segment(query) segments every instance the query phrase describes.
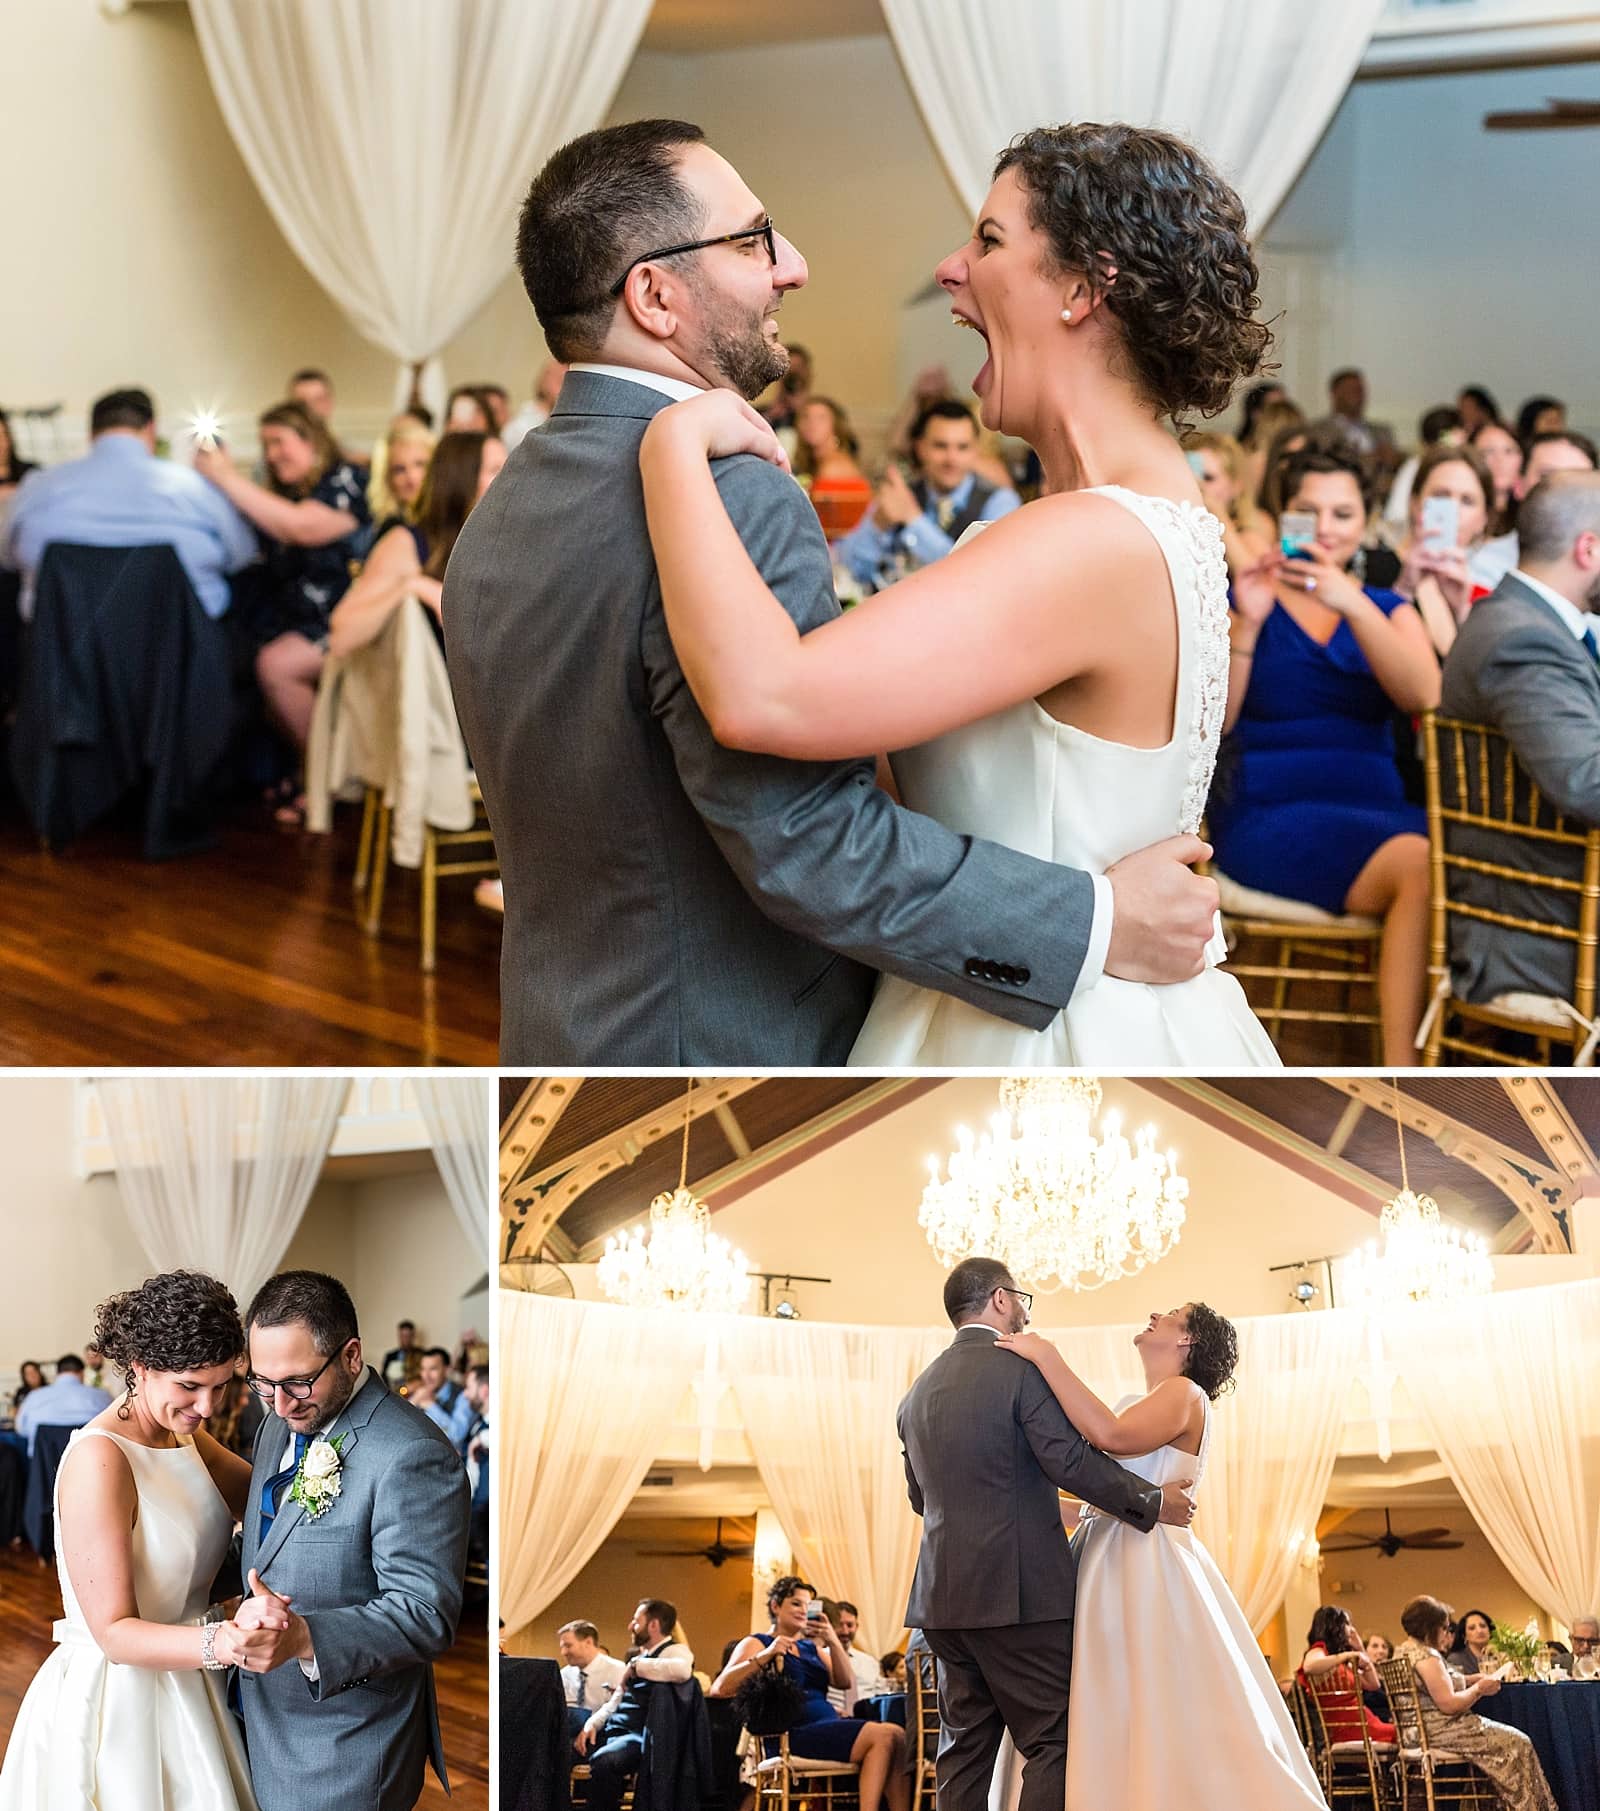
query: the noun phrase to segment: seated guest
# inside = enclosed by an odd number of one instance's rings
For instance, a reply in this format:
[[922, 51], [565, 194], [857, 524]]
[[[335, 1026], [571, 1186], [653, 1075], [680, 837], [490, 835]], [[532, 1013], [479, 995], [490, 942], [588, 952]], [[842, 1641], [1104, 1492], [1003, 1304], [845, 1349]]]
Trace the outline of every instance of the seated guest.
[[897, 464], [891, 463], [877, 492], [872, 510], [834, 546], [835, 558], [861, 582], [880, 590], [909, 572], [947, 556], [969, 527], [978, 522], [996, 520], [1020, 506], [1020, 499], [1013, 489], [996, 487], [977, 475], [978, 426], [970, 409], [956, 400], [940, 400], [927, 405], [915, 425], [911, 448], [918, 477], [908, 483]]
[[1485, 541], [1475, 553], [1472, 563], [1474, 581], [1492, 588], [1516, 562], [1514, 523], [1518, 485], [1523, 469], [1523, 449], [1513, 432], [1497, 419], [1483, 422], [1469, 432], [1468, 445], [1480, 455], [1493, 480], [1491, 518]]
[[1517, 438], [1526, 446], [1536, 435], [1551, 433], [1564, 433], [1568, 426], [1566, 405], [1558, 399], [1544, 395], [1536, 395], [1526, 400], [1519, 411], [1516, 429]]
[[1595, 445], [1588, 437], [1574, 431], [1535, 434], [1524, 448], [1518, 448], [1519, 466], [1512, 483], [1504, 530], [1496, 539], [1486, 544], [1474, 566], [1475, 577], [1493, 586], [1519, 563], [1520, 550], [1516, 523], [1522, 499], [1549, 473], [1564, 471], [1594, 471], [1598, 465]]
[[386, 1382], [396, 1389], [402, 1389], [416, 1379], [420, 1372], [421, 1352], [416, 1345], [416, 1332], [414, 1323], [407, 1318], [397, 1324], [397, 1346], [385, 1355], [382, 1372]]
[[1575, 1620], [1570, 1629], [1572, 1667], [1583, 1661], [1585, 1672], [1592, 1676], [1593, 1670], [1600, 1661], [1600, 1618], [1593, 1615], [1584, 1615]]
[[29, 1360], [22, 1363], [19, 1373], [19, 1386], [13, 1395], [11, 1404], [13, 1416], [31, 1392], [43, 1388], [45, 1383], [42, 1368], [38, 1362]]
[[907, 1688], [907, 1678], [904, 1653], [897, 1648], [881, 1656], [879, 1661], [882, 1683], [890, 1693], [904, 1692]]
[[485, 382], [473, 386], [489, 407], [491, 430], [497, 436], [502, 434], [511, 414], [509, 393], [504, 386], [496, 382]]
[[542, 366], [534, 384], [531, 401], [523, 405], [501, 428], [501, 438], [508, 452], [514, 448], [528, 432], [548, 420], [558, 398], [567, 367], [559, 361], [550, 359]]
[[837, 540], [856, 526], [871, 504], [872, 489], [856, 458], [858, 443], [843, 408], [828, 398], [812, 396], [800, 407], [796, 419], [797, 446], [794, 457], [794, 472], [806, 485], [828, 540]]
[[442, 643], [442, 580], [450, 554], [467, 518], [507, 459], [503, 443], [493, 435], [451, 431], [443, 435], [429, 462], [414, 521], [394, 522], [375, 544], [363, 568], [329, 618], [329, 652], [343, 656], [373, 641], [406, 596], [415, 596], [428, 608], [430, 625]]
[[31, 1390], [15, 1414], [15, 1432], [26, 1439], [30, 1456], [34, 1449], [36, 1432], [40, 1426], [81, 1427], [111, 1405], [112, 1397], [103, 1389], [91, 1388], [84, 1381], [83, 1360], [75, 1354], [65, 1354], [57, 1363], [55, 1380], [48, 1385]]
[[1457, 1641], [1447, 1657], [1447, 1666], [1469, 1679], [1494, 1670], [1500, 1664], [1499, 1657], [1492, 1654], [1493, 1621], [1486, 1611], [1468, 1610], [1456, 1625]]
[[1490, 392], [1482, 386], [1472, 385], [1462, 389], [1456, 399], [1456, 407], [1461, 415], [1464, 429], [1469, 438], [1482, 426], [1489, 423], [1500, 424], [1501, 416], [1497, 403]]
[[450, 393], [446, 410], [445, 433], [461, 432], [491, 435], [497, 433], [492, 402], [486, 392], [475, 386], [459, 386]]
[[[711, 1697], [731, 1698], [754, 1671], [784, 1656], [787, 1674], [803, 1689], [805, 1700], [800, 1722], [789, 1731], [789, 1752], [801, 1758], [854, 1763], [859, 1769], [859, 1811], [877, 1811], [886, 1800], [893, 1811], [905, 1811], [909, 1783], [905, 1768], [905, 1731], [895, 1725], [840, 1716], [827, 1699], [830, 1686], [850, 1692], [857, 1681], [847, 1652], [826, 1616], [808, 1617], [814, 1589], [794, 1575], [778, 1579], [767, 1599], [772, 1632], [747, 1636], [739, 1645], [711, 1688]], [[768, 1737], [769, 1752], [777, 1747]]]
[[[1302, 419], [1285, 420], [1257, 450], [1247, 456], [1247, 472], [1259, 460], [1260, 475], [1255, 494], [1258, 508], [1275, 524], [1285, 507], [1282, 491], [1285, 474], [1290, 463], [1311, 445], [1310, 433]], [[1271, 408], [1263, 412], [1260, 426], [1263, 431], [1278, 410]]]
[[[270, 479], [269, 489], [239, 471], [223, 448], [200, 448], [194, 465], [262, 534], [267, 578], [252, 635], [257, 645], [256, 674], [270, 711], [296, 752], [305, 747], [326, 645], [330, 612], [348, 588], [355, 541], [369, 519], [364, 479], [342, 456], [325, 423], [297, 403], [287, 402], [265, 411], [259, 419], [262, 454]], [[291, 781], [281, 788], [286, 817], [303, 809], [303, 801], [288, 805], [294, 789]]]
[[460, 1437], [460, 1445], [472, 1487], [472, 1509], [475, 1520], [481, 1515], [487, 1523], [492, 1432], [490, 1409], [490, 1373], [487, 1363], [469, 1367], [464, 1392], [464, 1400], [467, 1406], [460, 1416], [464, 1431]]
[[[1508, 738], [1519, 762], [1553, 808], [1589, 827], [1600, 823], [1600, 677], [1595, 664], [1595, 603], [1600, 600], [1600, 474], [1564, 471], [1544, 478], [1519, 505], [1520, 562], [1465, 620], [1443, 668], [1442, 710], [1446, 716], [1494, 725]], [[1451, 920], [1451, 983], [1460, 998], [1482, 1003], [1512, 991], [1571, 998], [1575, 952], [1557, 940], [1469, 919]], [[1548, 893], [1532, 901], [1522, 883], [1493, 874], [1462, 871], [1452, 878], [1452, 892], [1469, 904], [1522, 917], [1551, 910]], [[1460, 825], [1451, 830], [1451, 849], [1465, 856], [1505, 862], [1504, 839]], [[1529, 848], [1529, 860], [1547, 872], [1565, 862], [1576, 879], [1581, 854], [1544, 845]], [[1578, 899], [1571, 896], [1570, 923], [1577, 922]]]
[[[1430, 448], [1419, 463], [1408, 511], [1407, 538], [1401, 550], [1401, 569], [1393, 590], [1414, 602], [1441, 660], [1447, 653], [1469, 608], [1491, 590], [1473, 580], [1471, 554], [1481, 545], [1491, 518], [1493, 482], [1482, 456], [1469, 446], [1441, 443]], [[1436, 497], [1456, 503], [1457, 535], [1454, 545], [1441, 546], [1423, 536], [1425, 506]]]
[[430, 427], [409, 411], [394, 418], [385, 437], [374, 450], [367, 490], [369, 513], [375, 525], [374, 542], [398, 522], [413, 522], [422, 484], [436, 440]]
[[611, 1698], [626, 1669], [624, 1663], [603, 1652], [599, 1645], [599, 1631], [592, 1622], [580, 1619], [565, 1624], [557, 1632], [558, 1649], [562, 1663], [561, 1676], [566, 1702], [569, 1741], [574, 1743], [592, 1713]]
[[[1394, 1718], [1387, 1692], [1381, 1681], [1381, 1675], [1377, 1687], [1365, 1687], [1362, 1694], [1365, 1707], [1379, 1722], [1393, 1724]], [[1383, 1634], [1372, 1634], [1365, 1641], [1365, 1652], [1376, 1670], [1393, 1657], [1393, 1646]]]
[[1429, 879], [1425, 813], [1406, 801], [1391, 730], [1392, 711], [1421, 712], [1439, 701], [1439, 667], [1416, 609], [1392, 592], [1361, 584], [1349, 570], [1362, 544], [1368, 505], [1361, 466], [1343, 455], [1306, 451], [1289, 463], [1283, 485], [1286, 508], [1316, 517], [1316, 539], [1302, 559], [1270, 558], [1234, 582], [1226, 729], [1231, 733], [1230, 768], [1210, 799], [1210, 828], [1218, 868], [1239, 885], [1314, 905], [1332, 914], [1357, 913], [1384, 920], [1377, 981], [1385, 1061], [1409, 1066], [1422, 1009], [1426, 960]]
[[1474, 1715], [1475, 1704], [1500, 1690], [1500, 1682], [1486, 1673], [1468, 1684], [1449, 1671], [1440, 1651], [1453, 1615], [1449, 1608], [1437, 1599], [1423, 1595], [1406, 1604], [1400, 1619], [1407, 1638], [1395, 1656], [1410, 1662], [1416, 1674], [1421, 1714], [1430, 1746], [1463, 1759], [1491, 1780], [1502, 1803], [1514, 1811], [1557, 1811], [1556, 1804], [1529, 1738], [1517, 1729]]
[[25, 476], [38, 468], [34, 463], [21, 459], [16, 450], [7, 413], [0, 408], [0, 505], [7, 503]]
[[859, 1611], [854, 1604], [842, 1599], [837, 1602], [836, 1632], [849, 1659], [855, 1682], [845, 1693], [851, 1707], [858, 1699], [874, 1695], [881, 1687], [881, 1671], [876, 1658], [858, 1649], [855, 1644], [859, 1628]]
[[1319, 1694], [1318, 1699], [1329, 1742], [1360, 1741], [1363, 1718], [1373, 1741], [1393, 1743], [1397, 1735], [1394, 1724], [1375, 1715], [1359, 1693], [1381, 1688], [1381, 1678], [1344, 1608], [1325, 1604], [1314, 1615], [1297, 1678], [1308, 1691], [1312, 1682], [1332, 1679], [1333, 1685]]
[[103, 547], [172, 545], [208, 617], [221, 618], [231, 606], [229, 576], [256, 559], [256, 537], [237, 509], [195, 473], [156, 456], [155, 412], [149, 393], [136, 389], [110, 392], [93, 403], [90, 418], [91, 449], [84, 457], [32, 473], [16, 493], [7, 531], [7, 559], [24, 573], [19, 610], [24, 621], [31, 619], [34, 576], [47, 547], [57, 541]]
[[[338, 438], [333, 419], [336, 401], [334, 385], [326, 371], [313, 367], [304, 367], [291, 375], [286, 392], [287, 399], [297, 404], [323, 425], [337, 446]], [[339, 456], [365, 477], [366, 467], [360, 454], [340, 447]]]
[[1260, 510], [1247, 486], [1244, 451], [1231, 435], [1210, 431], [1186, 433], [1181, 440], [1198, 483], [1204, 504], [1222, 528], [1225, 551], [1230, 573], [1253, 567], [1270, 551], [1275, 541], [1273, 525]]
[[449, 1380], [450, 1355], [445, 1349], [435, 1347], [422, 1352], [418, 1381], [407, 1393], [407, 1399], [448, 1435], [452, 1434], [454, 1410], [464, 1393], [461, 1386]]
[[1286, 390], [1280, 382], [1268, 379], [1253, 384], [1243, 395], [1241, 419], [1234, 438], [1241, 447], [1250, 443], [1263, 410], [1269, 406], [1288, 403], [1290, 399]]
[[1383, 523], [1393, 534], [1402, 536], [1408, 531], [1409, 506], [1421, 458], [1432, 448], [1442, 443], [1459, 444], [1465, 437], [1460, 411], [1450, 405], [1442, 405], [1424, 412], [1419, 425], [1420, 450], [1405, 460], [1396, 475], [1383, 510]]
[[604, 1703], [590, 1715], [574, 1740], [576, 1752], [591, 1768], [586, 1801], [590, 1811], [618, 1811], [629, 1781], [637, 1773], [643, 1753], [650, 1694], [655, 1685], [685, 1683], [693, 1676], [694, 1657], [688, 1646], [673, 1639], [677, 1623], [677, 1608], [664, 1599], [648, 1598], [639, 1602], [628, 1628], [636, 1649]]

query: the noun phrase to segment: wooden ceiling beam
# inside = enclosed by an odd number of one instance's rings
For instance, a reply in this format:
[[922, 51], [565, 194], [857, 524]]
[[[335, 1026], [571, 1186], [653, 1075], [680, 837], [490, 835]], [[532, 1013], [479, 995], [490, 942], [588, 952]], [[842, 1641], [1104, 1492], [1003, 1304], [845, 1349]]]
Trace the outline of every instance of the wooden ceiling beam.
[[520, 1179], [527, 1175], [543, 1144], [582, 1084], [583, 1077], [555, 1077], [531, 1076], [510, 1115], [502, 1124], [499, 1149], [499, 1179], [502, 1210]]

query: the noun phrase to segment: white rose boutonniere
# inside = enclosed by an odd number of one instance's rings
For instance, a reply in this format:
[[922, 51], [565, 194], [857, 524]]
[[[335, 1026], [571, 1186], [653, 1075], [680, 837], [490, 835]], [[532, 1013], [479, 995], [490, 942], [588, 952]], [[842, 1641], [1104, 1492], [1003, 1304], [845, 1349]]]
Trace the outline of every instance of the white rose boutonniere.
[[341, 1493], [342, 1446], [347, 1436], [342, 1434], [331, 1441], [319, 1436], [313, 1439], [303, 1455], [290, 1491], [290, 1500], [301, 1506], [307, 1518], [314, 1521], [327, 1512]]

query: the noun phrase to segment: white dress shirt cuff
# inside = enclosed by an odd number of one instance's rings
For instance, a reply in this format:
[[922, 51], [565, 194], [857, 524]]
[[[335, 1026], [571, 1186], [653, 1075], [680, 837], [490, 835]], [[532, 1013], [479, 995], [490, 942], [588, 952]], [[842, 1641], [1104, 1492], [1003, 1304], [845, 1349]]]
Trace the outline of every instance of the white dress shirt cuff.
[[1108, 877], [1102, 874], [1091, 876], [1094, 892], [1094, 908], [1089, 939], [1073, 993], [1074, 998], [1092, 988], [1102, 979], [1112, 931], [1114, 907], [1114, 893]]

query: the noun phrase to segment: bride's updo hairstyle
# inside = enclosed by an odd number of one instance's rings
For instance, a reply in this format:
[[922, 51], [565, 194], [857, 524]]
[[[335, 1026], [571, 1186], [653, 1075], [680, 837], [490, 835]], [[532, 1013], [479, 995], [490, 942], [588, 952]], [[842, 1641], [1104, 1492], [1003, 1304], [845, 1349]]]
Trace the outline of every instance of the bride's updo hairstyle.
[[236, 1361], [245, 1351], [245, 1336], [235, 1300], [224, 1284], [198, 1272], [179, 1270], [148, 1278], [139, 1288], [112, 1297], [98, 1306], [93, 1343], [133, 1384], [132, 1366], [136, 1363], [151, 1370], [173, 1373], [207, 1369]]
[[1036, 129], [1018, 136], [996, 161], [994, 177], [1013, 169], [1028, 197], [1029, 222], [1048, 239], [1053, 272], [1080, 274], [1116, 320], [1139, 388], [1162, 415], [1178, 418], [1188, 409], [1214, 415], [1228, 404], [1237, 384], [1260, 369], [1272, 336], [1256, 318], [1258, 279], [1240, 199], [1197, 150], [1170, 133], [1120, 124], [1077, 123]]
[[1192, 1301], [1187, 1308], [1187, 1331], [1191, 1342], [1182, 1374], [1196, 1382], [1212, 1401], [1231, 1389], [1238, 1360], [1238, 1343], [1236, 1331], [1231, 1322], [1204, 1303]]

